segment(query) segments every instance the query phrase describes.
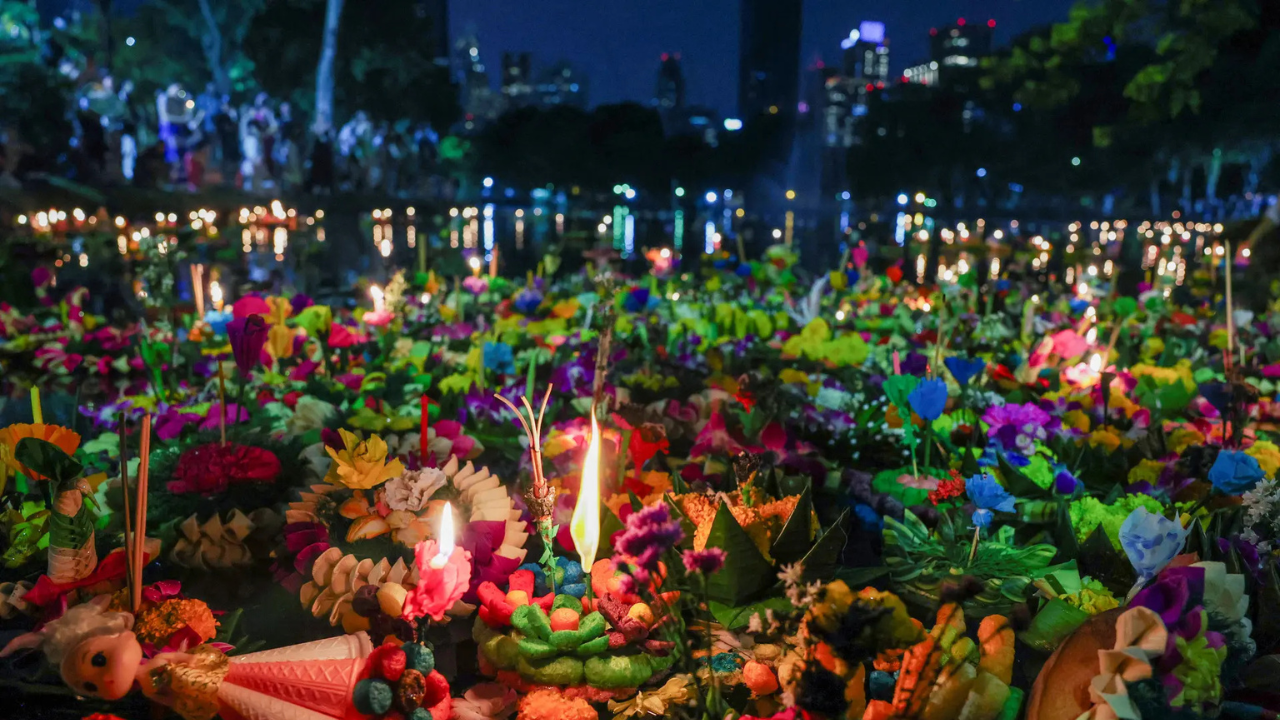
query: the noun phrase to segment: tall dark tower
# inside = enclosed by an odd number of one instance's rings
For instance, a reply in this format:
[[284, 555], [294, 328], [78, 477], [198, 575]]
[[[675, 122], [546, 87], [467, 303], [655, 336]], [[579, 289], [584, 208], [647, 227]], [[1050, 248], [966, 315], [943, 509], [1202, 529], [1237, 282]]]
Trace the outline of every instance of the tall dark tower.
[[742, 0], [741, 11], [739, 113], [746, 120], [765, 113], [776, 114], [780, 112], [792, 115], [797, 111], [799, 89], [800, 53], [802, 22], [802, 0]]
[[681, 66], [679, 53], [663, 53], [661, 57], [654, 98], [654, 104], [660, 112], [664, 112], [683, 109], [685, 101], [685, 79]]
[[432, 24], [432, 35], [429, 39], [437, 63], [448, 68], [451, 45], [450, 41], [448, 0], [420, 0], [419, 11], [429, 18]]

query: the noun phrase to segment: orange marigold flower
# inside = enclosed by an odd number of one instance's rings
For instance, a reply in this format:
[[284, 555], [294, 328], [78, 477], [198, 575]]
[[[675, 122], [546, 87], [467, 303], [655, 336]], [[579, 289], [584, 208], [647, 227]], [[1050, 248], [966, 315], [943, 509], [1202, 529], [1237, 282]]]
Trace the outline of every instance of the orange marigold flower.
[[22, 439], [31, 437], [47, 441], [57, 446], [68, 455], [74, 454], [81, 441], [81, 437], [72, 430], [52, 424], [30, 424], [20, 423], [11, 425], [0, 431], [0, 446], [4, 446], [0, 453], [6, 465], [29, 478], [36, 478], [33, 472], [14, 459], [13, 454], [18, 444]]

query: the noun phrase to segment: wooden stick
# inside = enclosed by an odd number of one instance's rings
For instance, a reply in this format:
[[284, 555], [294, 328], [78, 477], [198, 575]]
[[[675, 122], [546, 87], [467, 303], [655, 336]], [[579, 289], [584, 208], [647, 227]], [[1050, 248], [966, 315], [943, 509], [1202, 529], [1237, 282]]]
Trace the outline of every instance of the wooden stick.
[[124, 552], [126, 560], [126, 569], [131, 611], [137, 614], [138, 608], [135, 600], [134, 581], [133, 533], [131, 518], [131, 499], [129, 493], [127, 444], [126, 429], [127, 417], [126, 413], [121, 413], [119, 429], [120, 445], [121, 483], [125, 529]]
[[223, 369], [223, 363], [219, 359], [218, 364], [219, 398], [219, 423], [221, 446], [225, 447], [227, 445], [226, 432], [226, 420], [227, 414], [226, 407], [225, 380]]
[[1231, 241], [1225, 241], [1225, 279], [1226, 293], [1225, 297], [1226, 309], [1227, 351], [1224, 357], [1224, 370], [1230, 370], [1234, 360], [1234, 330], [1233, 307], [1232, 278], [1233, 261], [1232, 246]]
[[135, 548], [133, 604], [137, 606], [141, 605], [142, 571], [145, 559], [146, 525], [151, 425], [151, 417], [149, 413], [143, 417], [140, 446], [140, 464], [137, 488], [138, 506], [136, 517]]

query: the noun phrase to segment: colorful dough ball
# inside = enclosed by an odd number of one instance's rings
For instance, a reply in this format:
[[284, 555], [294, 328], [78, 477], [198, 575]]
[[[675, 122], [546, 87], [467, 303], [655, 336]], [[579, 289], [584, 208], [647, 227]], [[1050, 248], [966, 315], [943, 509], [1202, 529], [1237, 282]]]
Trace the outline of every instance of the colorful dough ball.
[[435, 660], [433, 651], [428, 646], [418, 643], [406, 643], [403, 647], [406, 657], [407, 668], [415, 670], [425, 675], [431, 674], [435, 667]]
[[353, 694], [353, 703], [356, 709], [363, 714], [372, 715], [380, 715], [386, 713], [391, 707], [394, 695], [390, 685], [381, 679], [365, 679], [356, 684]]

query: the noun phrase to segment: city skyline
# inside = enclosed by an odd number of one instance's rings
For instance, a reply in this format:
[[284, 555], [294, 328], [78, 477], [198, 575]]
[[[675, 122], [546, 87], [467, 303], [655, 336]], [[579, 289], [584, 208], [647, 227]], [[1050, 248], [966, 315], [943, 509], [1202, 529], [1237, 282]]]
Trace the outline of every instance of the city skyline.
[[[516, 5], [490, 0], [473, 0], [465, 5], [452, 3], [450, 33], [453, 38], [474, 26], [487, 64], [494, 69], [503, 52], [530, 52], [536, 70], [561, 60], [571, 63], [592, 80], [591, 105], [629, 101], [650, 104], [662, 53], [681, 53], [688, 104], [707, 106], [728, 117], [738, 114], [738, 82], [739, 64], [740, 0], [706, 0], [695, 7], [672, 0], [650, 0], [642, 7], [620, 0], [601, 0], [588, 6], [568, 0], [532, 0]], [[995, 46], [1001, 47], [1018, 34], [1039, 25], [1064, 20], [1073, 0], [996, 0], [920, 0], [909, 7], [887, 0], [870, 0], [856, 4], [834, 0], [805, 0], [799, 65], [804, 69], [820, 58], [827, 64], [840, 62], [840, 41], [863, 20], [883, 21], [892, 51], [891, 79], [930, 54], [929, 30], [966, 17], [983, 23], [995, 19]], [[497, 85], [496, 71], [490, 73], [490, 82]]]

